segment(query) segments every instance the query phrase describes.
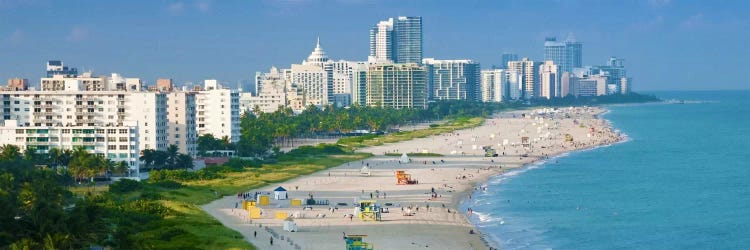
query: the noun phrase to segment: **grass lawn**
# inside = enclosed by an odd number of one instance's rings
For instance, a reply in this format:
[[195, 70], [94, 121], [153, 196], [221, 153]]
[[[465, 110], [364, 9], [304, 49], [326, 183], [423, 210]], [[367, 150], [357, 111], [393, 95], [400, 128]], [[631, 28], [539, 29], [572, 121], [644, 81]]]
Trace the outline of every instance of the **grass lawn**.
[[422, 138], [434, 135], [453, 132], [452, 131], [469, 128], [476, 127], [482, 124], [485, 119], [481, 117], [475, 117], [473, 118], [461, 118], [443, 124], [430, 126], [429, 128], [418, 130], [400, 132], [383, 135], [369, 135], [352, 137], [340, 139], [337, 143], [348, 148], [359, 148], [371, 146], [379, 146], [388, 143], [392, 143], [411, 140], [415, 138]]

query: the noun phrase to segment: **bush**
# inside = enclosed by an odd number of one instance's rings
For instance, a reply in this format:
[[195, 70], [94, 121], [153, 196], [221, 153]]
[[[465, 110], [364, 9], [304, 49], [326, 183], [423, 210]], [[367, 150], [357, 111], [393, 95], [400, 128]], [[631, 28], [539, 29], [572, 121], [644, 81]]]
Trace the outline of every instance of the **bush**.
[[132, 192], [137, 190], [141, 188], [141, 183], [138, 181], [127, 179], [120, 179], [120, 180], [109, 185], [109, 192], [113, 193], [122, 194]]
[[241, 171], [245, 168], [256, 168], [261, 167], [262, 163], [261, 161], [255, 160], [249, 160], [238, 158], [230, 158], [229, 161], [224, 164], [223, 165], [228, 167], [234, 170], [237, 170]]
[[181, 183], [171, 180], [160, 180], [162, 181], [157, 181], [153, 183], [156, 186], [167, 189], [177, 189], [182, 187], [183, 186]]
[[169, 213], [169, 209], [164, 206], [160, 203], [156, 201], [146, 200], [136, 200], [129, 203], [125, 204], [123, 208], [127, 211], [131, 211], [136, 212], [142, 214], [154, 215], [163, 217]]
[[163, 198], [164, 197], [160, 194], [154, 191], [147, 191], [142, 193], [141, 192], [140, 198], [146, 200], [159, 200]]
[[429, 127], [432, 128], [436, 128], [440, 126], [439, 124], [430, 124]]

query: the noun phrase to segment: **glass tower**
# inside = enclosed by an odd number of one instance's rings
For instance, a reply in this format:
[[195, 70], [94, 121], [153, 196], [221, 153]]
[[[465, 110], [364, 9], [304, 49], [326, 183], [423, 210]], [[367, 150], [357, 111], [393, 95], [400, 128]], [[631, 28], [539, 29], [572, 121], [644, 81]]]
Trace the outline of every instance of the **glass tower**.
[[399, 17], [395, 19], [390, 17], [387, 21], [381, 21], [370, 29], [370, 46], [369, 61], [381, 62], [406, 63], [412, 63], [421, 64], [423, 48], [422, 17]]

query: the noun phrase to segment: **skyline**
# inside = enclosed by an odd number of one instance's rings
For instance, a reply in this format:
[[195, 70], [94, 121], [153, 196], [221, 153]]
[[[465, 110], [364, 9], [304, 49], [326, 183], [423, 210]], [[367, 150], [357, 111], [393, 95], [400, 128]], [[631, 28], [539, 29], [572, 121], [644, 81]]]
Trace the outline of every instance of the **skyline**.
[[[379, 21], [392, 16], [422, 16], [424, 32], [424, 57], [440, 59], [468, 59], [480, 62], [483, 69], [500, 64], [502, 53], [507, 52], [535, 60], [543, 60], [545, 37], [554, 36], [563, 41], [571, 32], [579, 42], [583, 42], [583, 65], [603, 65], [611, 55], [623, 58], [629, 74], [636, 80], [634, 90], [748, 89], [748, 84], [743, 83], [741, 60], [750, 54], [743, 43], [750, 35], [735, 31], [750, 29], [750, 21], [738, 11], [748, 4], [740, 2], [726, 2], [721, 6], [706, 6], [698, 2], [674, 2], [666, 0], [633, 1], [625, 3], [585, 1], [513, 2], [482, 2], [475, 6], [465, 6], [447, 1], [440, 1], [428, 6], [415, 1], [401, 3], [396, 1], [369, 2], [352, 0], [326, 1], [259, 1], [253, 2], [183, 1], [120, 3], [80, 1], [77, 6], [66, 6], [60, 2], [41, 0], [32, 1], [0, 0], [0, 58], [6, 59], [0, 70], [1, 78], [26, 77], [34, 87], [43, 75], [46, 60], [60, 60], [80, 70], [93, 70], [95, 75], [108, 75], [115, 72], [127, 77], [137, 77], [153, 85], [157, 78], [168, 77], [180, 84], [189, 81], [199, 83], [204, 79], [217, 79], [234, 88], [239, 80], [252, 80], [256, 71], [265, 72], [272, 66], [283, 68], [302, 61], [315, 46], [315, 37], [320, 36], [322, 46], [333, 60], [366, 60], [369, 52], [369, 29]], [[573, 10], [581, 11], [580, 15], [563, 15]]]

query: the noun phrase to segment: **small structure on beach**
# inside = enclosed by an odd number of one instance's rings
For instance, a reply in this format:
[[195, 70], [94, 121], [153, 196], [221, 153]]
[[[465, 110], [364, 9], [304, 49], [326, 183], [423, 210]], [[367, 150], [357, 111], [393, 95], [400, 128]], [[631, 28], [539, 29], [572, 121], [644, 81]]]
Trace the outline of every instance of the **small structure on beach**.
[[377, 205], [376, 200], [360, 200], [358, 204], [358, 208], [357, 215], [362, 221], [381, 221], [381, 210], [379, 205]]
[[400, 163], [405, 164], [409, 163], [410, 161], [410, 160], [407, 154], [405, 153], [403, 153], [400, 158], [399, 161]]
[[361, 170], [360, 169], [360, 174], [363, 175], [370, 176], [371, 174], [370, 168], [367, 166], [363, 166]]
[[522, 147], [526, 148], [530, 148], [530, 142], [529, 137], [524, 136], [526, 137], [521, 137], [521, 143]]
[[274, 198], [277, 200], [284, 200], [288, 199], [288, 197], [287, 190], [280, 186], [275, 189], [274, 190]]
[[297, 224], [296, 224], [292, 218], [293, 217], [289, 217], [285, 219], [283, 223], [283, 230], [290, 232], [297, 232], [298, 230]]
[[349, 234], [351, 235], [346, 235], [345, 234], [344, 239], [346, 243], [346, 250], [372, 250], [375, 248], [372, 244], [364, 242], [363, 239], [368, 236], [366, 235], [353, 235]]
[[412, 179], [410, 174], [406, 174], [405, 171], [401, 170], [397, 170], [395, 173], [397, 180], [397, 185], [406, 185], [417, 184], [418, 182], [417, 180], [413, 179]]

